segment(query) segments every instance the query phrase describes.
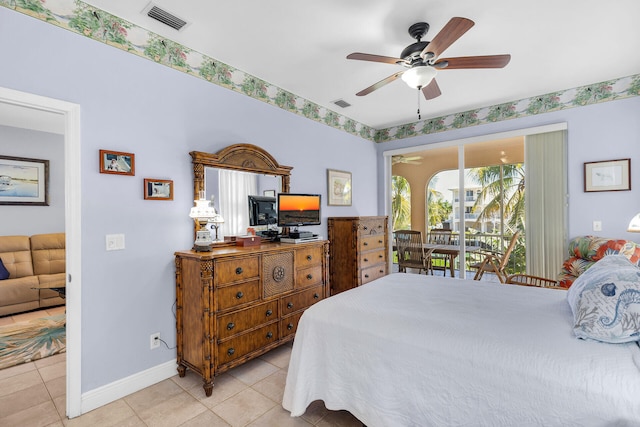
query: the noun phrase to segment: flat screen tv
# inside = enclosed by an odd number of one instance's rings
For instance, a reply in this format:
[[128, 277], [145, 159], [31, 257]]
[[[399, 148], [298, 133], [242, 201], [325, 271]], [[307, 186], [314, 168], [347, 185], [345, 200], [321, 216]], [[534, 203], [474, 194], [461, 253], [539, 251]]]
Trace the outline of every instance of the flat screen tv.
[[293, 227], [309, 225], [321, 225], [320, 209], [321, 203], [321, 195], [317, 194], [305, 194], [279, 193], [278, 198], [277, 211], [278, 209], [277, 225], [281, 227]]
[[276, 201], [276, 197], [269, 197], [253, 195], [248, 195], [249, 211], [249, 222], [250, 226], [269, 225], [276, 224], [277, 218]]

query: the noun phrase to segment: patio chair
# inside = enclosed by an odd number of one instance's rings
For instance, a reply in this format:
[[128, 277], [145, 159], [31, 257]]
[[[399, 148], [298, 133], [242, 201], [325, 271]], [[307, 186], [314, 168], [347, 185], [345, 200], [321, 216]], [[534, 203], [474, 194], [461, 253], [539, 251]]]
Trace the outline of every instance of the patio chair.
[[507, 275], [505, 270], [511, 253], [515, 245], [520, 232], [516, 231], [513, 235], [509, 244], [504, 253], [496, 252], [493, 251], [486, 253], [484, 258], [481, 262], [471, 265], [470, 268], [477, 270], [474, 276], [474, 280], [480, 280], [485, 272], [495, 273], [501, 283], [506, 283]]
[[567, 290], [559, 286], [559, 282], [557, 280], [545, 278], [537, 276], [522, 274], [514, 274], [507, 277], [506, 284], [511, 284], [524, 286], [528, 286], [550, 288], [554, 289]]
[[[428, 234], [427, 243], [431, 244], [444, 245], [451, 245], [452, 231], [450, 230], [437, 230], [431, 230]], [[448, 264], [451, 260], [451, 256], [444, 254], [432, 254], [432, 267], [435, 263], [438, 265], [437, 269], [443, 268], [443, 274], [446, 275], [446, 271], [450, 268]], [[439, 260], [434, 263], [435, 260]]]
[[426, 250], [423, 243], [422, 232], [411, 230], [398, 230], [395, 233], [399, 272], [406, 272], [406, 268], [411, 268], [418, 269], [418, 275], [424, 269], [426, 274], [430, 271], [433, 276], [433, 270], [431, 262], [431, 256], [433, 249]]

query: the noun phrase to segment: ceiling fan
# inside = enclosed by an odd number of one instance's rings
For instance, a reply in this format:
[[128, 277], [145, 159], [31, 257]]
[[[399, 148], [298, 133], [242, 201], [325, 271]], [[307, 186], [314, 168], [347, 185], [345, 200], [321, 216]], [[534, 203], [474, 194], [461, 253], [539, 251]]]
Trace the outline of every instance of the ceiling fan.
[[406, 164], [416, 164], [418, 165], [422, 163], [417, 160], [422, 160], [422, 156], [411, 156], [395, 155], [397, 156], [392, 156], [392, 165], [403, 163]]
[[440, 89], [435, 79], [438, 70], [492, 68], [504, 68], [509, 62], [511, 57], [509, 54], [497, 55], [439, 58], [441, 54], [452, 44], [473, 26], [474, 22], [466, 18], [453, 17], [445, 26], [430, 42], [421, 40], [429, 29], [429, 24], [425, 22], [420, 22], [410, 26], [408, 32], [417, 41], [404, 49], [398, 58], [364, 53], [350, 53], [346, 59], [350, 59], [403, 65], [407, 70], [397, 72], [386, 78], [358, 92], [356, 96], [364, 96], [400, 78], [406, 82], [410, 87], [420, 89], [427, 100], [433, 99], [441, 95]]

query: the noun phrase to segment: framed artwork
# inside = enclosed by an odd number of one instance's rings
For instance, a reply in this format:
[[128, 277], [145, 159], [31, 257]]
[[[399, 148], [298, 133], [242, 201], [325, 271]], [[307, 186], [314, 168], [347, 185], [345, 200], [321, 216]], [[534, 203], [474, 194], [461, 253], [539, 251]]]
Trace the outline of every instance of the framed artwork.
[[100, 150], [100, 173], [135, 176], [135, 156], [133, 153], [129, 153], [106, 150]]
[[26, 158], [4, 156], [0, 156], [0, 205], [22, 205], [45, 206], [49, 206], [49, 161], [45, 160]]
[[584, 192], [615, 191], [623, 191], [631, 189], [630, 169], [630, 159], [620, 159], [616, 160], [602, 161], [584, 163]]
[[264, 190], [263, 192], [263, 196], [268, 197], [276, 197], [276, 191], [274, 190]]
[[333, 206], [351, 206], [352, 202], [352, 187], [351, 174], [350, 172], [327, 169], [327, 181], [328, 205]]
[[173, 200], [173, 180], [168, 180], [156, 179], [144, 178], [144, 200]]

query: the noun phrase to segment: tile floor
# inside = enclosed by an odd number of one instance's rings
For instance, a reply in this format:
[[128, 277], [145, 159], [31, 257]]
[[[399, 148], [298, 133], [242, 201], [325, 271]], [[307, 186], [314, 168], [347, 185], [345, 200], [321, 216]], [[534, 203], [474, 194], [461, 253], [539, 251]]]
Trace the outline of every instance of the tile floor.
[[185, 378], [173, 377], [71, 420], [64, 416], [66, 403], [65, 388], [66, 359], [63, 353], [31, 363], [20, 365], [0, 371], [0, 427], [32, 427], [47, 426], [51, 427], [118, 426], [182, 426], [186, 427], [207, 426], [213, 427], [230, 426], [311, 426], [326, 427], [330, 426], [361, 427], [361, 423], [347, 411], [328, 411], [321, 402], [314, 402], [301, 418], [291, 418], [288, 412], [282, 408], [281, 403], [291, 349], [291, 345], [287, 344], [216, 378], [212, 396], [205, 396], [200, 377], [188, 370]]

